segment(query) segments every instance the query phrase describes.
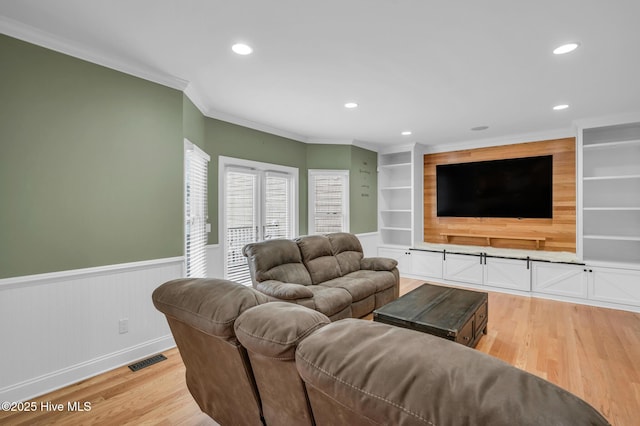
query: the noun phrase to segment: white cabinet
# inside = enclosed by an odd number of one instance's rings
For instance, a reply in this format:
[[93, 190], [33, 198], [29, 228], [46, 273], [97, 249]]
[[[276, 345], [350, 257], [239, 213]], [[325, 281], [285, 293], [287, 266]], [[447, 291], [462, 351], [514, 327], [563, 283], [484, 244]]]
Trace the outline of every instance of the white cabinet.
[[587, 299], [587, 268], [583, 265], [578, 265], [555, 263], [532, 262], [532, 292], [560, 296], [573, 297]]
[[378, 157], [378, 178], [379, 228], [381, 239], [383, 245], [395, 245], [411, 247], [414, 241], [422, 241], [423, 206], [421, 194], [422, 190], [422, 151], [415, 144], [390, 152], [380, 153]]
[[447, 253], [444, 260], [443, 273], [444, 279], [452, 281], [488, 286], [506, 289], [525, 291], [530, 291], [531, 285], [530, 266], [531, 262], [521, 259], [490, 257], [485, 254], [477, 255], [455, 254]]
[[443, 278], [448, 280], [474, 284], [483, 284], [483, 273], [484, 269], [483, 262], [483, 255], [477, 255], [455, 254], [445, 253], [443, 265]]
[[441, 279], [443, 276], [443, 252], [433, 252], [414, 250], [410, 250], [411, 264], [411, 274], [419, 277]]
[[489, 257], [485, 257], [484, 266], [484, 285], [507, 289], [519, 290], [527, 292], [531, 290], [531, 262], [526, 260]]
[[598, 301], [609, 302], [636, 306], [640, 306], [640, 270], [634, 270], [614, 268], [598, 267], [588, 267], [589, 277], [589, 298]]
[[581, 139], [581, 178], [579, 182], [582, 212], [580, 224], [582, 248], [582, 257], [586, 263], [591, 261], [627, 264], [640, 264], [640, 122], [588, 128], [582, 128]]

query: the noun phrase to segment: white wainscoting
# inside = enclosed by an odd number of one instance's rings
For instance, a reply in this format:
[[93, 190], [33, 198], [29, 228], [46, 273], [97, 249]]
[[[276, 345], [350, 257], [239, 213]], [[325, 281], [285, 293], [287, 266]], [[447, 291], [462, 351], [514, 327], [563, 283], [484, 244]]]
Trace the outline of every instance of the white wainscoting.
[[363, 250], [364, 257], [374, 257], [378, 256], [378, 247], [381, 243], [380, 234], [377, 232], [371, 232], [369, 233], [356, 234], [361, 243]]
[[[4, 279], [0, 280], [0, 401], [22, 401], [160, 352], [175, 345], [165, 318], [152, 304], [151, 293], [163, 282], [183, 276], [183, 257], [176, 257], [77, 270]], [[119, 334], [120, 319], [128, 319], [128, 333]]]

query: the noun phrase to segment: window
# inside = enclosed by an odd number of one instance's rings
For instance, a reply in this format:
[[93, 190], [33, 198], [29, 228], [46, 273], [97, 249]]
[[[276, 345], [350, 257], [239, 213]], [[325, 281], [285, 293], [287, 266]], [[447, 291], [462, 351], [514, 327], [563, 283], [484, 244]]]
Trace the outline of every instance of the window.
[[309, 170], [309, 234], [319, 233], [342, 232], [349, 232], [349, 170]]
[[297, 228], [297, 169], [283, 166], [224, 157], [220, 157], [220, 204], [221, 216], [220, 228], [224, 237], [225, 272], [224, 278], [248, 285], [252, 284], [246, 259], [242, 253], [243, 246], [250, 243], [275, 238], [293, 238]]
[[208, 234], [207, 177], [207, 170], [210, 157], [195, 145], [185, 139], [184, 143], [185, 149], [185, 269], [187, 277], [207, 277], [206, 258], [206, 249]]

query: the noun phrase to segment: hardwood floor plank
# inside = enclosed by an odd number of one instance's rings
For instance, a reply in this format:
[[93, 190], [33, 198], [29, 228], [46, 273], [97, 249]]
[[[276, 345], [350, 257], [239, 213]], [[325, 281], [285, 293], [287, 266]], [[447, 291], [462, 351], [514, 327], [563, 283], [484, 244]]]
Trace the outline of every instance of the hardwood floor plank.
[[[493, 292], [489, 292], [489, 313], [488, 334], [481, 338], [476, 349], [496, 357], [531, 373], [547, 379], [584, 399], [603, 413], [611, 423], [617, 426], [636, 426], [640, 417], [640, 314], [555, 301]], [[21, 413], [0, 412], [0, 424], [15, 425], [176, 425], [209, 426], [218, 424], [202, 413], [187, 390], [184, 378], [185, 370], [176, 348], [163, 352], [168, 359], [134, 373], [125, 366], [33, 399], [38, 404], [48, 402], [65, 405], [65, 411], [57, 412], [38, 411]], [[91, 402], [91, 412], [68, 412], [65, 404], [74, 401]], [[425, 281], [401, 278], [401, 295], [420, 285]]]

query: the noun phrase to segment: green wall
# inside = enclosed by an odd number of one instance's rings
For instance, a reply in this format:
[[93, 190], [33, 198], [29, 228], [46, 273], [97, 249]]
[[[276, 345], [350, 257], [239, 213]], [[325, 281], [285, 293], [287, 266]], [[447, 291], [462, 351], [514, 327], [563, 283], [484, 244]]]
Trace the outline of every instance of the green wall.
[[3, 60], [0, 69], [0, 217], [0, 278], [183, 255], [182, 210], [182, 93], [147, 81], [0, 35], [0, 50]]
[[209, 244], [219, 243], [218, 232], [218, 163], [220, 155], [230, 157], [294, 167], [299, 168], [299, 224], [300, 234], [306, 233], [307, 227], [307, 183], [306, 144], [282, 137], [211, 118], [206, 118], [206, 144], [204, 149], [211, 157], [209, 168], [209, 185], [208, 189], [209, 215], [212, 231], [209, 235]]
[[375, 186], [377, 153], [348, 145], [312, 145], [206, 117], [179, 91], [8, 37], [0, 34], [0, 50], [3, 60], [0, 73], [0, 278], [4, 278], [183, 255], [183, 138], [187, 138], [212, 156], [209, 170], [210, 244], [218, 243], [218, 159], [220, 155], [295, 167], [299, 168], [299, 234], [307, 233], [307, 174], [309, 168], [346, 169], [351, 170], [351, 232], [376, 232], [377, 202]]

